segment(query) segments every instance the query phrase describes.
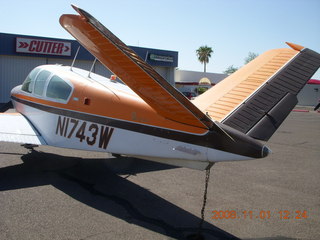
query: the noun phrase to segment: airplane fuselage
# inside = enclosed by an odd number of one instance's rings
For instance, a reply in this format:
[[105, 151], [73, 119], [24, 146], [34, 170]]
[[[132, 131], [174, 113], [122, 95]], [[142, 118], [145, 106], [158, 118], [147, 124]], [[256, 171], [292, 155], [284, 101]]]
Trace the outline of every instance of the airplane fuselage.
[[200, 128], [173, 121], [161, 116], [129, 88], [125, 85], [92, 73], [88, 76], [88, 72], [80, 69], [54, 65], [44, 65], [37, 68], [30, 73], [28, 79], [22, 85], [12, 89], [12, 100], [17, 111], [26, 117], [43, 138], [46, 144], [57, 147], [106, 152], [138, 157], [144, 159], [199, 169], [204, 169], [214, 162], [236, 160], [243, 160], [264, 157], [267, 153], [266, 148], [256, 141], [232, 130], [224, 129], [237, 140], [226, 139], [217, 133]]

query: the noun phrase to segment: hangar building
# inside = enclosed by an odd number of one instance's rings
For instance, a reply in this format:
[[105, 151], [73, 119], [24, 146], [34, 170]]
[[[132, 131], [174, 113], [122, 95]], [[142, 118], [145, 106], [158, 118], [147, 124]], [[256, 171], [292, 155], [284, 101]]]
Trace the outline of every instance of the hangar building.
[[[30, 36], [4, 33], [0, 33], [0, 104], [10, 101], [10, 93], [12, 88], [22, 83], [28, 74], [34, 67], [45, 64], [56, 64], [71, 65], [78, 48], [81, 45], [75, 40], [60, 39], [37, 36]], [[178, 64], [178, 52], [174, 51], [128, 46], [132, 49], [143, 59], [146, 61], [161, 75], [174, 86], [174, 71]], [[95, 58], [81, 46], [74, 65], [75, 66], [89, 71]], [[112, 73], [101, 64], [97, 62], [94, 67], [93, 72], [109, 78]]]

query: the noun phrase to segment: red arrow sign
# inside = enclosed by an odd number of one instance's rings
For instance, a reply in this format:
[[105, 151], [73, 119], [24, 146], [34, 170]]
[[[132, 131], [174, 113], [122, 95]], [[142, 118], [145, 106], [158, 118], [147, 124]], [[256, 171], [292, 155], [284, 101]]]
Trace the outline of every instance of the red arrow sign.
[[35, 38], [25, 38], [17, 37], [16, 40], [16, 51], [22, 53], [42, 54], [49, 55], [70, 56], [71, 56], [71, 42], [54, 40]]
[[19, 42], [19, 44], [20, 44], [18, 48], [26, 48], [30, 45], [28, 43], [24, 42]]
[[66, 46], [64, 46], [64, 52], [68, 52], [70, 49], [70, 47]]

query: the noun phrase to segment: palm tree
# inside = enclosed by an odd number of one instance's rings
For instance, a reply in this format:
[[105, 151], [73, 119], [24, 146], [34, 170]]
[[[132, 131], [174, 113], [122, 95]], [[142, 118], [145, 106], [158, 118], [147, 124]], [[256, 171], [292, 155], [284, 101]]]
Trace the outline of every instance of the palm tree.
[[211, 55], [213, 52], [212, 48], [207, 46], [206, 44], [205, 46], [198, 47], [200, 48], [196, 50], [196, 53], [199, 61], [204, 64], [204, 72], [206, 72], [206, 64], [209, 62], [209, 58], [211, 57]]

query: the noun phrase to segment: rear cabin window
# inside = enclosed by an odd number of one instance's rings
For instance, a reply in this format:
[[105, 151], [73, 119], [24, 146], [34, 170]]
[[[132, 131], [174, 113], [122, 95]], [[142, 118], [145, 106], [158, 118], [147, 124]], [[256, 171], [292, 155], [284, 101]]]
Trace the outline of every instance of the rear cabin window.
[[70, 94], [72, 90], [72, 87], [64, 81], [64, 80], [57, 76], [53, 76], [50, 81], [47, 88], [46, 95], [47, 97], [58, 100], [64, 100], [64, 101], [68, 99]]
[[33, 89], [34, 83], [35, 78], [38, 73], [40, 69], [41, 68], [36, 68], [32, 70], [27, 77], [24, 82], [21, 89], [26, 92], [31, 93]]
[[45, 86], [47, 80], [51, 73], [49, 71], [43, 70], [37, 76], [35, 80], [34, 89], [34, 93], [41, 96], [43, 95], [43, 93]]

